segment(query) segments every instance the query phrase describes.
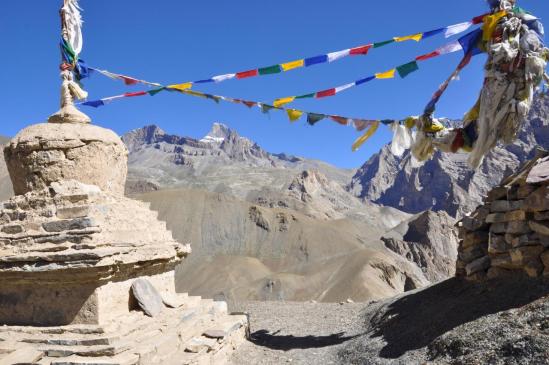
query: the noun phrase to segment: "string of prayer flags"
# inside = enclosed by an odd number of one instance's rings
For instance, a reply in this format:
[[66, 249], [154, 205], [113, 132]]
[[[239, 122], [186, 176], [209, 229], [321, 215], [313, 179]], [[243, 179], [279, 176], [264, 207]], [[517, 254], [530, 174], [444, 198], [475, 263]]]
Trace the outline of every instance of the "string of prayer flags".
[[[416, 57], [413, 61], [404, 64], [384, 72], [377, 73], [373, 76], [365, 77], [354, 82], [345, 84], [340, 86], [324, 90], [297, 96], [292, 96], [275, 99], [274, 104], [276, 106], [282, 106], [293, 102], [298, 99], [313, 98], [317, 98], [317, 99], [334, 96], [341, 92], [356, 86], [359, 86], [375, 79], [394, 79], [397, 72], [401, 78], [405, 78], [412, 73], [419, 70], [418, 62], [427, 60], [439, 56], [461, 51], [471, 46], [464, 47], [461, 43], [470, 37], [470, 33], [455, 41], [446, 44], [438, 48], [434, 51], [430, 53]], [[475, 31], [471, 33], [478, 32], [479, 31]]]
[[290, 122], [296, 122], [305, 114], [307, 123], [312, 126], [325, 119], [329, 119], [340, 125], [347, 126], [352, 126], [359, 132], [360, 132], [371, 126], [375, 121], [363, 119], [344, 117], [343, 116], [304, 111], [292, 108], [286, 108], [259, 102], [239, 99], [223, 96], [204, 93], [193, 90], [181, 88], [175, 88], [161, 87], [154, 90], [133, 92], [97, 100], [83, 102], [79, 104], [96, 108], [103, 106], [114, 100], [129, 97], [135, 97], [148, 95], [153, 96], [162, 91], [178, 92], [187, 95], [212, 100], [217, 103], [221, 101], [244, 105], [250, 108], [254, 107], [258, 107], [261, 112], [268, 113], [272, 110], [278, 110], [285, 111]]
[[[260, 67], [241, 72], [229, 73], [195, 81], [189, 81], [177, 85], [188, 85], [211, 83], [218, 83], [234, 79], [242, 80], [253, 77], [271, 75], [296, 69], [305, 67], [309, 67], [320, 64], [329, 63], [348, 57], [362, 55], [367, 55], [372, 48], [378, 48], [396, 42], [414, 41], [418, 42], [422, 40], [442, 33], [447, 38], [465, 31], [474, 24], [478, 24], [485, 20], [486, 15], [474, 17], [471, 21], [456, 24], [434, 30], [403, 36], [397, 36], [385, 41], [377, 42], [353, 47], [343, 50], [331, 52], [321, 55], [296, 60], [264, 67]], [[149, 82], [114, 73], [104, 70], [89, 68], [92, 70], [97, 71], [105, 76], [123, 81], [127, 85], [134, 85], [139, 83], [158, 88], [159, 84]], [[70, 50], [65, 50], [68, 53], [67, 58], [71, 58]]]

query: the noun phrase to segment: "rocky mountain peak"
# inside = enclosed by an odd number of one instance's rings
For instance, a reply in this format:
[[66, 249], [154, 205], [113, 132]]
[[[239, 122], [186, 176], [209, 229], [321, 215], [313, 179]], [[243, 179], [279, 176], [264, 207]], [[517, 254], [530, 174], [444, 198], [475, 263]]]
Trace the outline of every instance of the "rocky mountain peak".
[[209, 133], [200, 140], [201, 142], [210, 143], [221, 143], [231, 136], [232, 134], [236, 134], [238, 136], [235, 132], [226, 125], [222, 123], [214, 122]]
[[128, 149], [131, 152], [138, 148], [138, 147], [142, 145], [146, 145], [154, 143], [161, 137], [165, 136], [166, 132], [156, 125], [148, 125], [141, 128], [135, 129], [123, 135], [122, 138]]

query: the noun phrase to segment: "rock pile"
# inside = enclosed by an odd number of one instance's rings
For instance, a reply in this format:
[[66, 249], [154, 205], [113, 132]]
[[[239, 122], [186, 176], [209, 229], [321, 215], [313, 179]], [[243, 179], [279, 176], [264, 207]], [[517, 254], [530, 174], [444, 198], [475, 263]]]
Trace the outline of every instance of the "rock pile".
[[505, 179], [500, 185], [489, 192], [484, 204], [478, 207], [471, 215], [466, 217], [458, 224], [460, 240], [456, 274], [473, 281], [504, 276], [518, 270], [523, 271], [531, 277], [549, 276], [549, 153], [540, 150], [537, 157], [527, 163], [518, 173]]
[[118, 136], [111, 131], [96, 126], [74, 123], [32, 125], [19, 133], [5, 149], [5, 157], [16, 196], [0, 205], [0, 364], [30, 363], [51, 364], [181, 364], [222, 362], [237, 343], [243, 340], [247, 325], [246, 316], [228, 316], [226, 303], [213, 301], [176, 293], [174, 268], [191, 252], [190, 245], [177, 242], [148, 205], [123, 196], [127, 167], [127, 150]]

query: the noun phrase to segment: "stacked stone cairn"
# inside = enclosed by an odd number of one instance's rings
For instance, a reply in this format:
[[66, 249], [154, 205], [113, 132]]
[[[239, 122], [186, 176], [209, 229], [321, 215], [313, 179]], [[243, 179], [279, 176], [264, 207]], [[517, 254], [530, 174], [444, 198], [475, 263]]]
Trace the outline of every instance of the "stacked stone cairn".
[[549, 152], [538, 151], [536, 158], [526, 163], [519, 172], [507, 178], [497, 187], [490, 191], [483, 205], [479, 206], [471, 215], [464, 218], [458, 225], [460, 240], [456, 276], [464, 277], [472, 281], [478, 281], [505, 276], [513, 273], [522, 272], [533, 278], [549, 276]]
[[228, 315], [226, 303], [176, 293], [174, 269], [191, 251], [189, 245], [177, 242], [147, 204], [123, 197], [127, 168], [127, 150], [117, 135], [111, 131], [85, 123], [45, 123], [31, 126], [21, 131], [5, 149], [4, 153], [16, 196], [0, 205], [0, 364], [96, 364], [107, 365], [142, 364], [223, 364], [238, 343], [244, 341], [248, 326], [246, 315]]

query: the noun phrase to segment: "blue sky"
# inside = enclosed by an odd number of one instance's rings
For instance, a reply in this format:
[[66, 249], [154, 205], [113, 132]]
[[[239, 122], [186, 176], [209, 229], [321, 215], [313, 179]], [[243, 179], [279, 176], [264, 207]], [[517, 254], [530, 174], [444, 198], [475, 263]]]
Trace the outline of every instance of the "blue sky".
[[[483, 0], [308, 1], [282, 0], [274, 2], [251, 0], [230, 1], [124, 0], [81, 0], [85, 22], [83, 59], [93, 66], [161, 83], [177, 83], [284, 62], [462, 22], [485, 12], [487, 8]], [[120, 134], [148, 124], [157, 124], [169, 133], [198, 137], [205, 135], [215, 121], [223, 122], [271, 152], [282, 152], [324, 160], [342, 167], [358, 167], [390, 139], [390, 132], [384, 127], [358, 152], [352, 154], [350, 146], [358, 134], [351, 128], [324, 121], [311, 128], [303, 120], [291, 125], [283, 112], [272, 112], [269, 117], [240, 105], [213, 102], [178, 94], [161, 93], [157, 96], [125, 99], [99, 109], [83, 108], [96, 124], [113, 129]], [[58, 9], [62, 0], [4, 1], [0, 19], [0, 42], [4, 51], [0, 66], [2, 118], [0, 134], [11, 136], [26, 125], [43, 121], [58, 108], [58, 48], [59, 26]], [[439, 35], [419, 43], [407, 42], [372, 50], [368, 56], [348, 58], [337, 62], [275, 75], [201, 87], [197, 90], [240, 98], [269, 102], [278, 97], [302, 94], [341, 85], [410, 61], [416, 56], [433, 50], [447, 41]], [[330, 98], [296, 102], [293, 106], [304, 110], [370, 119], [399, 118], [420, 114], [439, 84], [450, 74], [460, 59], [461, 53], [425, 61], [419, 71], [404, 79], [378, 80]], [[458, 118], [473, 104], [481, 85], [484, 56], [479, 56], [451, 86], [439, 104], [437, 115]], [[94, 99], [143, 89], [139, 86], [129, 87], [98, 75], [85, 81], [85, 88]], [[545, 0], [520, 0], [518, 4], [542, 18], [549, 16], [549, 2]]]

